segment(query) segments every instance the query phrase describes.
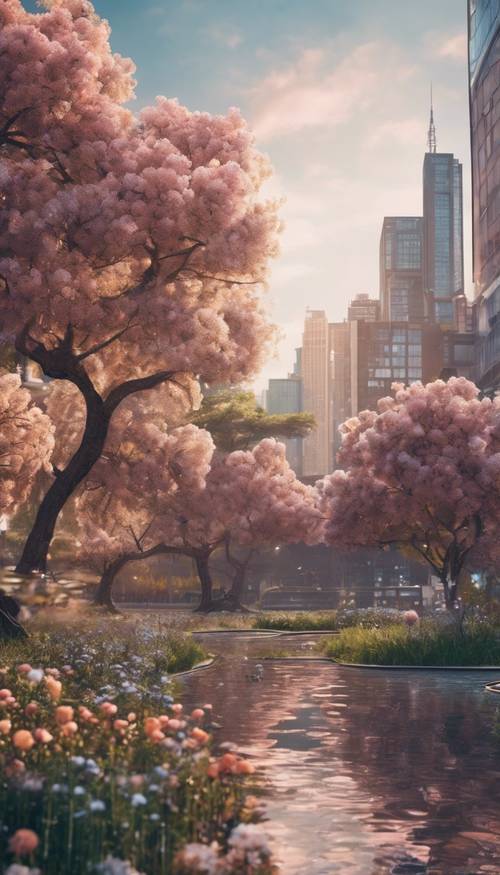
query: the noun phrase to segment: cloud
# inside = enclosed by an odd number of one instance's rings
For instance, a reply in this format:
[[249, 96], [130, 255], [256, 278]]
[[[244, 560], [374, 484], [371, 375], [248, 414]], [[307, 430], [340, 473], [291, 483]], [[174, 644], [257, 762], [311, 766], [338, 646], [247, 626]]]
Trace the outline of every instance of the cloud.
[[438, 46], [437, 51], [438, 56], [445, 58], [449, 58], [454, 60], [463, 61], [467, 60], [467, 37], [465, 33], [459, 33], [446, 39]]
[[294, 134], [308, 128], [317, 127], [332, 128], [343, 124], [373, 105], [380, 97], [382, 87], [396, 77], [401, 80], [412, 74], [413, 68], [399, 57], [395, 57], [395, 49], [381, 42], [373, 41], [357, 46], [343, 58], [337, 61], [323, 48], [310, 48], [302, 51], [294, 63], [272, 71], [253, 87], [249, 95], [253, 118], [253, 127], [259, 140], [268, 141], [280, 136]]
[[382, 147], [387, 148], [388, 144], [392, 146], [397, 145], [409, 146], [418, 143], [423, 143], [424, 139], [424, 130], [423, 121], [420, 116], [419, 118], [396, 119], [389, 119], [374, 125], [368, 134], [366, 142], [367, 146], [372, 148]]
[[211, 39], [217, 44], [226, 48], [234, 50], [242, 44], [243, 40], [243, 36], [237, 29], [225, 27], [224, 25], [212, 25], [206, 32], [210, 39]]

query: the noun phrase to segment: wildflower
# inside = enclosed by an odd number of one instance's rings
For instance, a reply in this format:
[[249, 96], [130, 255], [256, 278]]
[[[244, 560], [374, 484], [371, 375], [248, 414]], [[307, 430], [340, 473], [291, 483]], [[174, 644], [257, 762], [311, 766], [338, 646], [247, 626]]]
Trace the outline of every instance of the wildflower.
[[74, 713], [74, 709], [70, 706], [58, 706], [55, 711], [55, 715], [57, 723], [61, 726], [68, 722], [73, 720]]
[[142, 806], [147, 804], [147, 800], [145, 796], [143, 794], [139, 793], [134, 793], [131, 799], [131, 803], [133, 807], [137, 807]]
[[28, 681], [34, 685], [39, 684], [42, 680], [44, 676], [44, 673], [42, 669], [30, 669], [30, 671], [26, 673], [26, 677]]
[[96, 868], [96, 872], [100, 875], [143, 875], [135, 869], [129, 861], [125, 861], [114, 857], [108, 856], [103, 863], [99, 864]]
[[44, 727], [39, 727], [34, 730], [34, 736], [35, 740], [41, 743], [46, 744], [50, 743], [53, 739], [53, 737]]
[[194, 727], [191, 732], [191, 737], [196, 740], [200, 744], [204, 744], [208, 741], [209, 737], [208, 733], [198, 727]]
[[117, 706], [109, 701], [104, 701], [100, 706], [101, 711], [107, 716], [114, 716], [117, 712]]
[[174, 713], [178, 714], [182, 713], [183, 709], [183, 705], [180, 703], [176, 703], [172, 705], [172, 709]]
[[85, 758], [82, 756], [72, 756], [71, 759], [72, 764], [76, 766], [77, 767], [83, 767], [85, 764]]
[[10, 690], [6, 688], [2, 688], [4, 689], [0, 689], [0, 700], [5, 700], [12, 697], [12, 694]]
[[25, 707], [24, 712], [26, 716], [31, 716], [35, 714], [39, 709], [39, 705], [35, 702], [31, 702]]
[[90, 810], [93, 812], [101, 812], [105, 811], [106, 807], [104, 801], [95, 799], [97, 800], [91, 800], [90, 805]]
[[85, 766], [85, 770], [90, 774], [96, 776], [100, 775], [100, 768], [94, 760], [90, 758], [86, 760]]
[[201, 708], [197, 708], [192, 711], [191, 716], [194, 720], [204, 719], [205, 713]]
[[18, 775], [25, 771], [25, 765], [20, 759], [14, 758], [5, 768], [5, 774], [9, 777], [13, 777]]
[[27, 674], [32, 670], [32, 666], [31, 665], [27, 663], [22, 663], [24, 664], [19, 665], [17, 669], [18, 672], [22, 674]]
[[176, 855], [175, 862], [175, 867], [182, 871], [196, 875], [215, 875], [218, 868], [218, 846], [215, 842], [210, 845], [206, 845], [201, 843], [191, 843], [187, 845]]
[[135, 774], [130, 777], [130, 784], [135, 788], [141, 787], [144, 783], [145, 780], [144, 775], [139, 774]]
[[9, 850], [17, 856], [21, 856], [33, 853], [34, 850], [38, 847], [39, 839], [36, 833], [30, 829], [21, 828], [14, 833], [9, 840]]
[[128, 727], [128, 721], [126, 720], [120, 719], [116, 719], [113, 724], [114, 729], [125, 731]]
[[247, 760], [239, 760], [236, 765], [235, 769], [237, 774], [244, 775], [249, 775], [255, 773], [255, 767]]
[[78, 732], [78, 725], [73, 721], [68, 721], [63, 724], [61, 728], [61, 733], [66, 737], [71, 737]]
[[5, 875], [40, 875], [40, 870], [28, 867], [21, 864], [14, 863], [9, 866], [5, 871]]
[[76, 787], [75, 785], [73, 792], [75, 796], [80, 796], [85, 795], [85, 788], [79, 785], [77, 785]]
[[403, 619], [405, 623], [409, 628], [419, 623], [419, 617], [416, 611], [412, 610], [408, 610], [403, 613]]
[[0, 719], [0, 734], [7, 735], [8, 735], [11, 729], [12, 725], [10, 720], [6, 719], [2, 719], [1, 721]]
[[28, 730], [24, 730], [22, 729], [15, 732], [12, 740], [15, 747], [23, 751], [29, 751], [33, 746], [35, 742], [32, 733]]
[[45, 677], [45, 684], [49, 695], [52, 701], [56, 702], [60, 699], [62, 691], [62, 683], [54, 678], [51, 674]]

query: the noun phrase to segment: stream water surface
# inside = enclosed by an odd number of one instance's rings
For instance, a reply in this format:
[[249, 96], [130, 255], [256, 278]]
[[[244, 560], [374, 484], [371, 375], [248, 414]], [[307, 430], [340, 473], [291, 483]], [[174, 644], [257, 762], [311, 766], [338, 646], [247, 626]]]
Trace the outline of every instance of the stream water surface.
[[[257, 769], [265, 797], [268, 822], [265, 826], [284, 875], [461, 875], [500, 875], [500, 746], [491, 731], [500, 697], [484, 692], [484, 683], [494, 678], [482, 672], [386, 671], [341, 668], [326, 662], [301, 661], [315, 642], [313, 636], [270, 636], [250, 634], [209, 634], [196, 636], [218, 657], [213, 667], [187, 676], [184, 682], [184, 701], [189, 707], [212, 702], [216, 742], [230, 742], [251, 759]], [[300, 657], [293, 661], [263, 661], [264, 654], [284, 649]], [[263, 681], [251, 680], [258, 662], [264, 664]]]

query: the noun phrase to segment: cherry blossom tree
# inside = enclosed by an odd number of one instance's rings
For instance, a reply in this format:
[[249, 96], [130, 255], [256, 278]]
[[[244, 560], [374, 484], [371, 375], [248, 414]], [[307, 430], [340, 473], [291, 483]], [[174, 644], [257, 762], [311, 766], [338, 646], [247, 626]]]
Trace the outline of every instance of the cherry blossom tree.
[[[271, 438], [261, 440], [252, 450], [233, 452], [222, 458], [209, 474], [208, 483], [216, 495], [220, 508], [220, 518], [224, 525], [224, 541], [226, 558], [234, 573], [231, 589], [223, 601], [223, 607], [232, 610], [242, 609], [241, 601], [245, 579], [251, 559], [258, 548], [302, 542], [309, 544], [321, 543], [323, 533], [323, 520], [318, 508], [316, 490], [300, 481], [286, 459], [286, 449], [283, 444]], [[238, 552], [234, 550], [234, 545], [242, 549]]]
[[3, 208], [0, 220], [0, 329], [2, 341], [14, 343], [18, 352], [37, 363], [50, 379], [71, 381], [82, 394], [87, 411], [81, 442], [65, 466], [58, 469], [41, 505], [17, 568], [22, 572], [45, 568], [48, 549], [61, 508], [101, 456], [114, 412], [128, 396], [189, 374], [209, 382], [238, 382], [253, 373], [261, 364], [272, 335], [261, 306], [260, 292], [269, 258], [275, 254], [278, 227], [276, 204], [259, 200], [259, 191], [270, 167], [256, 149], [251, 135], [236, 109], [221, 117], [189, 111], [174, 100], [160, 98], [136, 117], [123, 105], [133, 97], [133, 64], [110, 50], [108, 24], [98, 18], [88, 0], [47, 0], [43, 13], [30, 14], [18, 0], [4, 0], [0, 7], [0, 174]]
[[11, 516], [29, 495], [37, 474], [42, 470], [51, 471], [50, 459], [54, 444], [53, 427], [49, 417], [40, 410], [32, 401], [29, 391], [21, 387], [20, 377], [16, 374], [9, 373], [0, 375], [0, 515]]
[[428, 564], [443, 584], [446, 607], [453, 608], [459, 594], [460, 576], [467, 564], [487, 546], [490, 539], [497, 536], [500, 520], [500, 400], [479, 399], [476, 385], [463, 378], [452, 378], [446, 383], [440, 380], [424, 385], [416, 382], [407, 388], [394, 383], [394, 397], [382, 398], [376, 411], [365, 411], [344, 424], [339, 460], [345, 470], [337, 470], [318, 484], [321, 508], [326, 517], [325, 538], [328, 543], [344, 548], [360, 546], [395, 544], [410, 549]]

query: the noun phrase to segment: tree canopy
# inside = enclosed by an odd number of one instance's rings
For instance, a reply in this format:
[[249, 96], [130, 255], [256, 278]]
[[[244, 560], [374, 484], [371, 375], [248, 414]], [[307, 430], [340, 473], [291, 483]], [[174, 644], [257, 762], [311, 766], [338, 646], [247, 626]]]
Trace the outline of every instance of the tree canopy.
[[222, 390], [205, 395], [199, 410], [191, 416], [191, 421], [199, 427], [207, 429], [211, 434], [219, 451], [228, 453], [237, 450], [247, 450], [262, 439], [269, 438], [287, 438], [306, 437], [315, 426], [314, 416], [309, 413], [270, 414], [258, 405], [253, 391], [244, 391]]

